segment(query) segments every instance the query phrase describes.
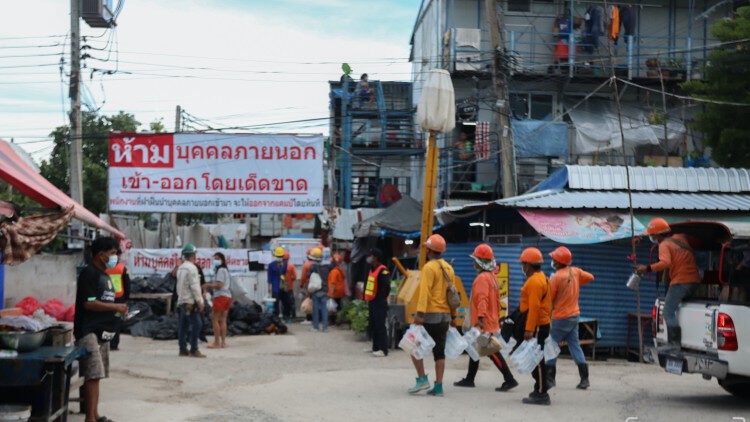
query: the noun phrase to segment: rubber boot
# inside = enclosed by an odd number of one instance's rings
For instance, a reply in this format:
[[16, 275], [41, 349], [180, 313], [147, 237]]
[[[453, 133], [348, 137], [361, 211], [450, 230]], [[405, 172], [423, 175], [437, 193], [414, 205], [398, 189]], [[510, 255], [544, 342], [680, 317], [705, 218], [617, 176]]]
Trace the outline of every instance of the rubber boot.
[[556, 366], [552, 365], [548, 365], [547, 368], [547, 375], [546, 380], [547, 384], [547, 388], [550, 389], [556, 386]]
[[681, 329], [678, 325], [678, 327], [668, 327], [667, 329], [668, 339], [668, 343], [673, 346], [677, 347], [681, 347]]
[[585, 362], [581, 364], [578, 364], [579, 374], [581, 379], [580, 383], [575, 387], [578, 389], [586, 389], [590, 386], [589, 379], [589, 375], [588, 366]]

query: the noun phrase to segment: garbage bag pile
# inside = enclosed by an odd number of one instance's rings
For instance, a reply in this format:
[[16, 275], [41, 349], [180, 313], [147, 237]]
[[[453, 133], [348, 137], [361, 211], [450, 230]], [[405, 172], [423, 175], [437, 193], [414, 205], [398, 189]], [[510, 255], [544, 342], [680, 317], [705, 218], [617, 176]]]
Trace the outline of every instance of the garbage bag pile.
[[[283, 334], [287, 332], [287, 328], [280, 318], [267, 312], [262, 312], [261, 306], [254, 303], [250, 305], [235, 302], [230, 309], [227, 322], [227, 334], [231, 336], [247, 334], [251, 335], [268, 334]], [[130, 310], [137, 309], [142, 310], [123, 324], [123, 332], [128, 333], [134, 336], [148, 337], [159, 340], [177, 340], [178, 318], [177, 314], [161, 315], [144, 302], [131, 302]], [[213, 335], [213, 330], [210, 318], [210, 308], [207, 308], [202, 316], [203, 322], [202, 334], [207, 335]]]

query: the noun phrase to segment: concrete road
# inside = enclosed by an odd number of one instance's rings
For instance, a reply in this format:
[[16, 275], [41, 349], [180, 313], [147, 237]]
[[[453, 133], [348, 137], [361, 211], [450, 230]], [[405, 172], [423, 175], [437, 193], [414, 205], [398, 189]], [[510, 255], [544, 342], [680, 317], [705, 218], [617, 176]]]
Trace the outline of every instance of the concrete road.
[[[444, 397], [410, 396], [404, 391], [414, 383], [415, 374], [406, 352], [395, 350], [387, 358], [376, 358], [362, 352], [369, 344], [357, 340], [352, 331], [333, 328], [327, 333], [311, 333], [308, 326], [293, 323], [288, 334], [280, 336], [246, 336], [229, 338], [230, 347], [222, 350], [201, 349], [209, 358], [201, 359], [178, 357], [177, 341], [160, 341], [124, 336], [119, 351], [111, 353], [111, 379], [103, 380], [100, 413], [118, 422], [209, 421], [400, 421], [404, 420], [465, 421], [627, 421], [740, 421], [742, 417], [750, 420], [750, 404], [725, 393], [714, 380], [706, 381], [695, 375], [673, 376], [656, 366], [613, 360], [591, 363], [591, 388], [586, 391], [575, 390], [577, 371], [571, 359], [561, 359], [558, 363], [557, 388], [551, 389], [552, 406], [528, 406], [520, 402], [532, 389], [533, 381], [530, 376], [517, 376], [521, 386], [506, 394], [493, 391], [501, 382], [500, 375], [487, 359], [483, 360], [474, 389], [453, 387], [451, 383], [464, 377], [468, 359], [466, 355], [447, 363]], [[428, 359], [430, 381], [434, 381], [433, 362]], [[68, 419], [74, 422], [84, 421], [83, 415], [75, 414]]]

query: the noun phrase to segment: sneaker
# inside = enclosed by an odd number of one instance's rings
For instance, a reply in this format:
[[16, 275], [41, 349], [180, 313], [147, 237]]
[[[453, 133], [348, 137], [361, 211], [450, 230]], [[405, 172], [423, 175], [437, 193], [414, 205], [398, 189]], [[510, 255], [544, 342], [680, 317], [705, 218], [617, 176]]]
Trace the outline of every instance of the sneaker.
[[324, 333], [330, 332], [329, 331], [329, 329], [327, 328], [325, 328], [321, 331]]
[[443, 391], [443, 387], [442, 384], [435, 383], [432, 389], [428, 390], [426, 393], [427, 395], [436, 396], [442, 397], [444, 395]]
[[504, 382], [501, 386], [502, 387], [495, 388], [495, 391], [502, 392], [507, 392], [516, 387], [520, 384], [514, 379], [512, 379], [512, 380]]
[[426, 376], [416, 378], [416, 384], [412, 387], [407, 390], [409, 394], [415, 394], [425, 390], [429, 389], [430, 387], [427, 375], [424, 375]]
[[386, 355], [383, 351], [380, 350], [372, 352], [373, 357], [385, 357]]
[[299, 324], [304, 325], [308, 325], [312, 324], [312, 322], [307, 320], [304, 320]]
[[206, 355], [202, 354], [200, 351], [196, 351], [194, 352], [190, 352], [189, 357], [198, 358], [206, 358]]
[[179, 354], [179, 356], [189, 356], [189, 353], [186, 351], [180, 351]]
[[539, 393], [533, 395], [529, 397], [523, 398], [522, 402], [525, 404], [544, 405], [550, 405], [551, 401], [549, 395], [546, 393]]
[[372, 347], [368, 347], [368, 348], [363, 349], [363, 353], [374, 353], [374, 349], [373, 351]]
[[313, 332], [319, 332], [319, 329], [317, 328], [311, 328], [310, 331]]
[[459, 387], [468, 387], [473, 388], [475, 387], [475, 383], [472, 381], [468, 380], [465, 378], [457, 382], [454, 382], [453, 385]]

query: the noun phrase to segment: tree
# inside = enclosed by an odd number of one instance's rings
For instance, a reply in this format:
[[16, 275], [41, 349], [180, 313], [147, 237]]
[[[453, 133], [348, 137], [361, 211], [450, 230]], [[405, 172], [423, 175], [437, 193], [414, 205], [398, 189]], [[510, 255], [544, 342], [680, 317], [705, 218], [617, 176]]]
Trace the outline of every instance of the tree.
[[[107, 206], [108, 142], [110, 132], [136, 132], [140, 124], [133, 115], [122, 111], [115, 115], [109, 116], [99, 116], [94, 113], [84, 112], [82, 122], [83, 132], [82, 147], [83, 161], [82, 165], [83, 173], [83, 191], [85, 207], [95, 214], [106, 212]], [[69, 193], [69, 126], [59, 126], [50, 134], [54, 139], [54, 147], [50, 158], [40, 164], [41, 174], [62, 191]]]
[[[715, 22], [710, 28], [712, 35], [723, 43], [724, 47], [714, 50], [709, 56], [709, 61], [704, 70], [706, 80], [687, 82], [682, 86], [695, 96], [720, 102], [729, 102], [750, 104], [750, 41], [750, 7], [737, 8], [735, 19]], [[750, 112], [750, 107], [709, 103], [702, 113], [697, 114], [693, 127], [704, 133], [707, 145], [713, 148], [712, 158], [724, 167], [750, 167], [750, 121], [747, 117]]]

